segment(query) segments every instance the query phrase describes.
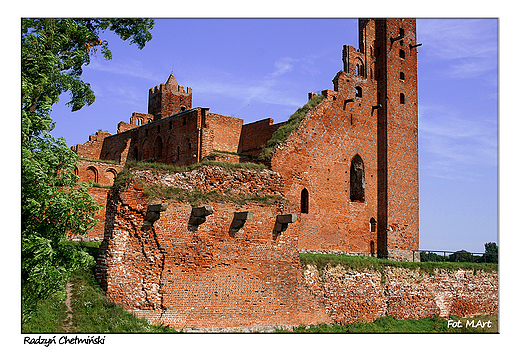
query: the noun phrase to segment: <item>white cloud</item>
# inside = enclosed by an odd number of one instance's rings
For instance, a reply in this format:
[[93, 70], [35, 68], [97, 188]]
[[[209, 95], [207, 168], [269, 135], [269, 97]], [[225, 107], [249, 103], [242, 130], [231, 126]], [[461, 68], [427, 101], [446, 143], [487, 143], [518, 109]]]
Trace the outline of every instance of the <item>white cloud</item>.
[[421, 157], [421, 170], [427, 175], [437, 177], [455, 179], [471, 179], [478, 178], [481, 173], [479, 169], [483, 167], [492, 167], [497, 165], [497, 129], [496, 120], [483, 118], [478, 116], [465, 116], [459, 111], [440, 106], [430, 107], [421, 106], [419, 129]]
[[125, 60], [120, 62], [113, 60], [109, 61], [97, 60], [92, 60], [90, 64], [86, 67], [87, 71], [88, 69], [133, 77], [145, 79], [155, 82], [160, 82], [165, 79], [162, 76], [150, 71], [139, 61], [127, 58]]
[[491, 19], [426, 19], [424, 20], [418, 20], [417, 29], [418, 42], [423, 43], [423, 47], [419, 50], [428, 50], [428, 54], [438, 60], [448, 60], [466, 58], [488, 58], [496, 55], [497, 39], [497, 20]]

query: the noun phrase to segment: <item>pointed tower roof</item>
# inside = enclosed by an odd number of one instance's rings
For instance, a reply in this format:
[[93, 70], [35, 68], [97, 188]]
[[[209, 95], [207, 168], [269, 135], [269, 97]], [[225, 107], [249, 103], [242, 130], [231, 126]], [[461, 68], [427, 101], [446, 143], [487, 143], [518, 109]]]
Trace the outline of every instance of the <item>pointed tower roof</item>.
[[166, 86], [178, 86], [178, 84], [176, 79], [173, 74], [174, 73], [171, 73], [166, 82]]

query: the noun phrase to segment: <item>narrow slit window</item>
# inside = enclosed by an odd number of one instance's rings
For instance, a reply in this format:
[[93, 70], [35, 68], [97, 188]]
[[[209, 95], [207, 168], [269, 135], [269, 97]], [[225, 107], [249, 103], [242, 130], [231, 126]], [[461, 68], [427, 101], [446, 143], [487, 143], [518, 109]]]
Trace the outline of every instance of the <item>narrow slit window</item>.
[[405, 80], [405, 76], [404, 72], [400, 72], [400, 78], [401, 80]]
[[404, 93], [400, 93], [400, 104], [405, 104], [405, 97]]
[[301, 192], [301, 213], [309, 213], [309, 193], [307, 189], [305, 187]]
[[377, 223], [375, 219], [372, 217], [370, 220], [370, 232], [376, 232], [376, 227]]

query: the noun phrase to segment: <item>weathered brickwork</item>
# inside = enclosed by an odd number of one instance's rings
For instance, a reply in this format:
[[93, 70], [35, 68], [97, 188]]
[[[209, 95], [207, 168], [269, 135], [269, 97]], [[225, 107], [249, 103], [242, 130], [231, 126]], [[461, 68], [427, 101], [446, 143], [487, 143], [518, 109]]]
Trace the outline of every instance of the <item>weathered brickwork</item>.
[[[230, 202], [210, 202], [203, 204], [213, 209], [202, 223], [192, 221], [194, 210], [190, 204], [163, 199], [167, 207], [153, 224], [146, 223], [148, 202], [142, 191], [142, 182], [134, 182], [125, 189], [111, 188], [107, 205], [105, 238], [101, 245], [96, 274], [109, 299], [123, 305], [130, 311], [155, 323], [167, 324], [178, 329], [228, 327], [268, 327], [318, 323], [331, 321], [319, 304], [305, 288], [297, 250], [297, 228], [289, 224], [285, 231], [277, 233], [277, 216], [296, 209], [289, 203], [281, 201], [269, 206], [253, 202], [243, 205]], [[135, 171], [134, 177], [148, 183], [176, 187], [179, 181], [189, 189], [220, 190], [231, 182], [242, 187], [233, 187], [234, 193], [254, 195], [256, 186], [281, 178], [268, 170], [255, 176], [245, 171], [227, 172], [219, 168], [211, 167], [177, 175], [155, 175], [146, 171]], [[209, 181], [205, 185], [197, 182], [201, 174]], [[274, 181], [274, 195], [279, 187]], [[249, 217], [243, 216], [245, 212], [252, 212]]]
[[370, 322], [384, 316], [391, 316], [401, 319], [417, 319], [436, 316], [447, 317], [451, 316], [470, 317], [487, 314], [498, 314], [498, 272], [490, 272], [467, 270], [452, 271], [448, 270], [437, 270], [433, 275], [422, 271], [396, 267], [385, 267], [382, 272], [373, 270], [353, 270], [338, 266], [318, 270], [315, 266], [309, 265], [304, 269], [305, 284], [324, 306], [327, 313], [336, 324], [354, 323], [359, 320]]

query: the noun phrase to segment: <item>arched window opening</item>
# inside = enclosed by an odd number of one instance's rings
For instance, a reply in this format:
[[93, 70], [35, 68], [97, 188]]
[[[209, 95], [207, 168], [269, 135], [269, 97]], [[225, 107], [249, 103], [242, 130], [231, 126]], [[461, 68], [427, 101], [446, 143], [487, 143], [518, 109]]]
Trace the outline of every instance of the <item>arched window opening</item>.
[[370, 220], [370, 232], [376, 232], [376, 227], [377, 223], [375, 219], [372, 217]]
[[403, 59], [405, 59], [405, 55], [406, 55], [404, 50], [401, 49], [399, 52], [399, 57]]
[[106, 177], [108, 181], [108, 184], [113, 184], [113, 182], [117, 174], [117, 172], [113, 169], [108, 169], [106, 173]]
[[305, 187], [301, 192], [301, 213], [309, 213], [309, 194], [307, 189]]
[[98, 181], [98, 173], [96, 168], [92, 166], [89, 166], [86, 171], [86, 182], [93, 182], [97, 183]]
[[355, 88], [355, 93], [356, 97], [362, 97], [362, 88], [358, 86], [358, 87]]
[[400, 93], [400, 104], [405, 104], [405, 97], [404, 93]]
[[351, 164], [350, 173], [350, 197], [351, 201], [365, 202], [365, 190], [364, 169], [363, 160], [357, 153], [352, 160]]

